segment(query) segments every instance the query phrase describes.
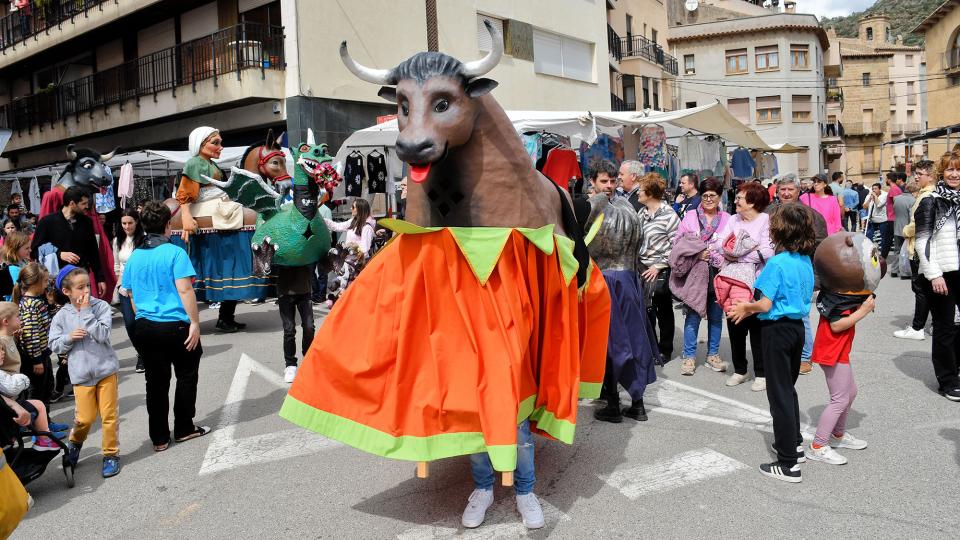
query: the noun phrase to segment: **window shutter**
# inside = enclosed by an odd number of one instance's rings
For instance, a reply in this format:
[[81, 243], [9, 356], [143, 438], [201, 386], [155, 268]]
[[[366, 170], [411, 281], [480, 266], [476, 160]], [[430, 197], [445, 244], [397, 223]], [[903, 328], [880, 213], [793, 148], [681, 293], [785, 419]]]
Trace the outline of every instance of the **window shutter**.
[[780, 108], [780, 96], [762, 96], [756, 98], [757, 108], [758, 110], [761, 109]]
[[728, 111], [738, 120], [747, 125], [750, 121], [750, 98], [740, 98], [738, 99], [728, 99], [727, 106]]
[[536, 72], [556, 76], [563, 77], [563, 61], [561, 40], [559, 36], [541, 31], [534, 30], [534, 66]]
[[590, 82], [593, 80], [593, 54], [592, 45], [589, 43], [570, 38], [565, 37], [561, 39], [562, 44], [563, 76], [569, 78]]
[[792, 95], [792, 106], [794, 112], [812, 112], [812, 101], [810, 95]]

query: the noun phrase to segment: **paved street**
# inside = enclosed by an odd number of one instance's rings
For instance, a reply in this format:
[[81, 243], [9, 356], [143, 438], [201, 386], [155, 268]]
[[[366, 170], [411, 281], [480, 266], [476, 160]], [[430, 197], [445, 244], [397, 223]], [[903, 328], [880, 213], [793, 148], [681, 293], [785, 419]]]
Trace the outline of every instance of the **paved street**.
[[[803, 466], [804, 483], [793, 486], [762, 477], [755, 467], [771, 458], [771, 435], [765, 395], [749, 391], [749, 384], [727, 389], [723, 376], [700, 367], [694, 377], [680, 377], [676, 361], [662, 370], [660, 380], [648, 389], [649, 422], [612, 425], [593, 421], [590, 404], [583, 403], [575, 445], [537, 441], [537, 490], [547, 515], [547, 527], [529, 534], [535, 538], [668, 538], [739, 537], [956, 538], [960, 519], [956, 498], [960, 462], [960, 406], [937, 395], [929, 357], [930, 341], [902, 341], [890, 335], [908, 322], [913, 300], [907, 281], [885, 279], [878, 292], [877, 313], [860, 325], [852, 359], [860, 389], [848, 427], [871, 444], [864, 452], [843, 451], [851, 463], [838, 467], [811, 462]], [[120, 390], [122, 474], [106, 481], [100, 477], [99, 432], [93, 431], [84, 449], [75, 488], [67, 489], [58, 465], [28, 487], [37, 503], [13, 537], [27, 539], [65, 533], [76, 538], [448, 538], [511, 538], [525, 535], [509, 491], [500, 487], [484, 527], [471, 532], [459, 529], [459, 515], [472, 488], [465, 457], [435, 462], [426, 481], [414, 478], [414, 464], [377, 458], [297, 429], [276, 416], [287, 387], [281, 381], [280, 322], [273, 303], [240, 307], [239, 317], [250, 326], [246, 333], [226, 336], [212, 333], [216, 313], [203, 311], [204, 344], [197, 423], [217, 427], [213, 434], [155, 455], [147, 437], [143, 376], [134, 372], [134, 353], [117, 318], [113, 340], [121, 357]], [[817, 369], [798, 383], [803, 421], [814, 425], [828, 398], [822, 373]], [[66, 422], [72, 418], [72, 402], [53, 405], [55, 420]], [[722, 355], [729, 351], [725, 336]]]

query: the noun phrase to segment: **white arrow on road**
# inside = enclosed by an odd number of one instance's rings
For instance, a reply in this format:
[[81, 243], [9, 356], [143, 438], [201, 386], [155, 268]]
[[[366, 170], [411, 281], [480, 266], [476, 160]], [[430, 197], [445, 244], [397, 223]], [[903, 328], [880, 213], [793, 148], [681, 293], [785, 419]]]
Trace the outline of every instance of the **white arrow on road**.
[[256, 374], [273, 386], [284, 389], [288, 387], [279, 375], [246, 355], [242, 354], [224, 404], [220, 422], [211, 434], [211, 441], [200, 469], [200, 475], [226, 471], [241, 466], [264, 462], [276, 461], [314, 453], [341, 445], [304, 429], [296, 428], [241, 438], [235, 436], [237, 424], [239, 423], [241, 409], [251, 375]]
[[617, 471], [605, 478], [600, 476], [605, 482], [631, 500], [635, 500], [646, 494], [671, 490], [713, 478], [724, 476], [746, 468], [745, 464], [718, 452], [707, 448], [703, 448], [679, 454], [666, 460]]

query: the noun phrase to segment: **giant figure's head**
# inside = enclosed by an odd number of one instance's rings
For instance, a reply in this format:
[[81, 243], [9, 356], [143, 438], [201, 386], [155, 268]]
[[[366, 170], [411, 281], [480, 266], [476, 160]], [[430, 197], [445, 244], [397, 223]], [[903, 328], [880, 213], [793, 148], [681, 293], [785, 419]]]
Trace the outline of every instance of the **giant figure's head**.
[[861, 233], [839, 232], [826, 238], [817, 248], [814, 259], [814, 265], [823, 290], [839, 293], [859, 293], [875, 291], [886, 270], [886, 264], [872, 241]]
[[442, 161], [452, 151], [470, 140], [479, 108], [476, 99], [488, 93], [498, 85], [495, 81], [482, 77], [499, 63], [503, 52], [502, 37], [488, 20], [484, 23], [491, 36], [492, 50], [483, 59], [464, 63], [448, 55], [436, 52], [420, 52], [391, 69], [373, 69], [360, 65], [350, 57], [345, 40], [340, 46], [340, 55], [346, 67], [359, 78], [370, 83], [385, 85], [379, 92], [380, 96], [397, 104], [399, 133], [396, 143], [397, 157], [411, 165], [410, 179], [419, 183], [425, 181], [432, 165]]
[[64, 169], [60, 183], [66, 187], [77, 186], [94, 190], [108, 186], [112, 181], [112, 176], [108, 173], [104, 164], [115, 155], [117, 148], [107, 154], [103, 154], [87, 148], [75, 148], [72, 144], [67, 146], [66, 154], [70, 161]]

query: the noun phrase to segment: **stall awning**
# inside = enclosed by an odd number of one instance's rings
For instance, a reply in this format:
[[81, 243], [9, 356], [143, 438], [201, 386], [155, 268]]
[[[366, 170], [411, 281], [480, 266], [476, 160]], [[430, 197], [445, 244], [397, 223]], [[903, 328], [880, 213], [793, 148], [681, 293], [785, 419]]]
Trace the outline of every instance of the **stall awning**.
[[951, 138], [960, 137], [960, 123], [955, 125], [932, 129], [916, 135], [884, 143], [884, 146], [908, 143], [922, 141], [931, 139], [948, 138], [948, 133]]

